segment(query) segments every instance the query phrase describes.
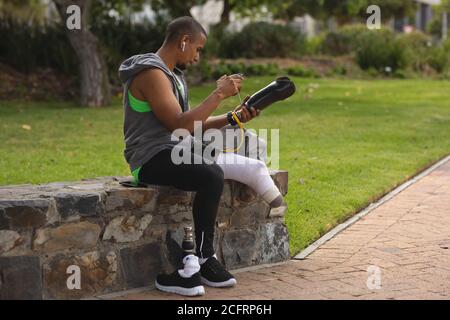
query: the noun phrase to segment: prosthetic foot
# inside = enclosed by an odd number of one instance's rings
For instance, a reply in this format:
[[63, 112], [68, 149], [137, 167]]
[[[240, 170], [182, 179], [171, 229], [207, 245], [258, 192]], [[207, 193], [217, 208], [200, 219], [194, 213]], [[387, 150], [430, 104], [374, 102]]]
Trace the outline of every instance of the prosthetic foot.
[[282, 195], [280, 195], [270, 203], [270, 207], [271, 207], [269, 214], [269, 217], [283, 217], [285, 214], [287, 210], [287, 204], [284, 200]]
[[165, 275], [158, 275], [155, 284], [156, 288], [162, 291], [174, 293], [187, 296], [205, 295], [205, 291], [201, 281], [199, 260], [195, 255], [192, 228], [187, 226], [185, 229], [185, 235], [182, 243], [183, 255], [182, 264], [183, 262], [183, 269], [176, 270], [171, 274]]

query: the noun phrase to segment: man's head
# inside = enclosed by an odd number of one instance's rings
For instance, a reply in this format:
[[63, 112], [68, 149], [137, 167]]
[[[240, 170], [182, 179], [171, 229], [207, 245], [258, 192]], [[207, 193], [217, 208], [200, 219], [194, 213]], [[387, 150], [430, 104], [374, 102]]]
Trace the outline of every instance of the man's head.
[[165, 44], [172, 46], [177, 50], [178, 54], [177, 63], [177, 67], [183, 70], [187, 68], [190, 65], [199, 61], [200, 53], [206, 42], [207, 34], [204, 28], [194, 18], [187, 16], [180, 17], [170, 22], [166, 30]]

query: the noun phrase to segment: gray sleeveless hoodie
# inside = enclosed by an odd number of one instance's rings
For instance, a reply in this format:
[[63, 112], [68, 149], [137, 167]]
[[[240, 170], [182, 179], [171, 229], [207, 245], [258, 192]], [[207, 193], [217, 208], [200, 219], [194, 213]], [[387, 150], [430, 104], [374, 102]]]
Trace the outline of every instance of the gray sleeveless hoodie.
[[124, 156], [130, 167], [131, 172], [139, 168], [159, 152], [165, 149], [171, 149], [179, 142], [175, 141], [171, 141], [171, 133], [155, 116], [151, 110], [139, 112], [131, 108], [128, 92], [131, 82], [138, 73], [149, 68], [158, 68], [164, 72], [171, 82], [174, 94], [180, 103], [183, 113], [189, 110], [187, 85], [182, 71], [176, 68], [174, 69], [174, 73], [177, 77], [178, 81], [159, 56], [154, 53], [148, 53], [133, 56], [125, 60], [119, 67], [119, 75], [124, 87], [123, 103], [124, 107], [124, 124], [123, 128], [125, 144]]

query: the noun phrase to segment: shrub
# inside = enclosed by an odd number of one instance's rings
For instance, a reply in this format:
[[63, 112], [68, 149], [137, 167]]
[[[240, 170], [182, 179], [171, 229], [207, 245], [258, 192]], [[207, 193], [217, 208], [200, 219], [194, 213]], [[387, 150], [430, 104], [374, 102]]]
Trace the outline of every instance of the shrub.
[[373, 30], [362, 35], [360, 47], [357, 49], [356, 56], [358, 64], [362, 70], [366, 70], [370, 68], [373, 68], [379, 72], [383, 72], [387, 68], [392, 72], [402, 68], [406, 65], [406, 58], [405, 51], [402, 45], [397, 41], [395, 39], [393, 32], [389, 30], [381, 29], [383, 30]]
[[280, 73], [280, 69], [277, 65], [273, 63], [265, 64], [255, 64], [233, 63], [227, 63], [221, 62], [216, 65], [211, 67], [211, 73], [209, 78], [216, 79], [225, 74], [242, 73], [246, 76], [255, 76], [272, 75], [276, 75]]
[[441, 45], [434, 43], [431, 37], [421, 32], [416, 31], [409, 34], [404, 34], [399, 36], [398, 40], [404, 48], [408, 65], [415, 71], [421, 72], [424, 71], [429, 70], [430, 67], [440, 74], [447, 69], [450, 52], [450, 47], [449, 42], [446, 42]]
[[360, 45], [362, 37], [367, 33], [370, 32], [365, 25], [359, 24], [353, 24], [344, 26], [336, 31], [328, 32], [325, 36], [322, 43], [321, 47], [321, 51], [324, 53], [336, 56], [348, 54], [357, 49]]
[[327, 34], [320, 34], [307, 39], [306, 43], [305, 54], [309, 55], [313, 55], [320, 54], [322, 51], [323, 43]]
[[450, 54], [450, 39], [447, 39], [442, 45], [445, 51]]
[[400, 69], [396, 70], [393, 74], [394, 77], [399, 79], [403, 79], [407, 78], [407, 75], [405, 71]]
[[229, 37], [229, 33], [228, 33], [224, 31], [224, 27], [222, 26], [212, 25], [208, 33], [208, 38], [205, 46], [203, 52], [203, 57], [206, 58], [216, 58], [220, 56], [219, 52], [220, 52], [222, 45], [223, 41], [227, 41], [226, 37]]
[[331, 71], [331, 73], [335, 75], [339, 75], [342, 76], [347, 74], [347, 68], [344, 66], [334, 66]]
[[206, 59], [201, 59], [199, 63], [189, 68], [189, 71], [185, 73], [186, 79], [186, 80], [189, 84], [190, 85], [196, 85], [202, 83], [211, 79], [212, 77], [212, 68], [210, 64], [208, 63]]
[[269, 75], [272, 76], [279, 75], [281, 71], [277, 64], [273, 63], [265, 64], [255, 64], [233, 63], [226, 63], [223, 61], [217, 64], [212, 65], [208, 63], [206, 59], [202, 59], [199, 64], [191, 67], [186, 74], [187, 80], [191, 85], [207, 81], [216, 80], [224, 74], [229, 74], [242, 73], [246, 76], [265, 76]]
[[301, 66], [296, 66], [294, 67], [290, 67], [286, 69], [287, 74], [293, 76], [303, 77], [308, 78], [319, 78], [320, 76], [318, 73], [311, 69], [306, 69]]
[[225, 74], [229, 74], [228, 75], [232, 73], [230, 70], [230, 69], [229, 65], [222, 63], [220, 63], [212, 67], [212, 75], [211, 73], [212, 78], [217, 79], [223, 75]]
[[154, 24], [147, 21], [137, 24], [132, 24], [128, 21], [112, 19], [111, 17], [110, 21], [103, 19], [93, 25], [91, 29], [93, 33], [97, 36], [105, 54], [103, 55], [106, 61], [111, 81], [119, 84], [117, 73], [118, 68], [121, 62], [126, 58], [136, 54], [151, 52], [155, 52], [163, 42], [165, 33], [164, 28], [165, 24], [164, 20]]
[[49, 24], [23, 23], [17, 21], [11, 18], [2, 18], [0, 21], [0, 52], [0, 62], [13, 67], [21, 72], [27, 73], [39, 68], [51, 68], [57, 71], [67, 74], [77, 74], [77, 59], [64, 33], [64, 29], [54, 25]]
[[[15, 68], [19, 71], [27, 73], [39, 68], [51, 68], [59, 72], [69, 75], [78, 75], [78, 65], [76, 56], [65, 34], [64, 29], [57, 24], [20, 23], [10, 18], [2, 18], [0, 22], [0, 61]], [[161, 45], [164, 39], [164, 22], [153, 23], [145, 23], [133, 25], [123, 20], [116, 20], [111, 18], [109, 21], [102, 19], [93, 23], [91, 27], [92, 32], [98, 37], [108, 69], [111, 80], [118, 82], [117, 75], [118, 66], [122, 60], [134, 54], [154, 51]]]
[[238, 58], [275, 57], [297, 57], [303, 54], [306, 48], [306, 40], [305, 36], [291, 27], [271, 24], [264, 22], [247, 24], [240, 32], [233, 33], [225, 32], [221, 34], [221, 41], [218, 50], [218, 55], [222, 58]]
[[434, 36], [437, 37], [441, 37], [442, 31], [442, 24], [441, 15], [435, 15], [426, 27], [427, 32], [428, 32]]
[[400, 45], [404, 48], [407, 65], [415, 71], [422, 71], [426, 69], [427, 65], [427, 58], [430, 47], [432, 44], [432, 38], [422, 32], [418, 31], [415, 31], [408, 34], [402, 34], [398, 36], [398, 41]]
[[439, 47], [435, 47], [431, 48], [429, 53], [427, 59], [428, 64], [437, 72], [440, 73], [444, 72], [447, 68], [449, 64], [449, 54], [445, 49], [444, 47], [440, 46]]

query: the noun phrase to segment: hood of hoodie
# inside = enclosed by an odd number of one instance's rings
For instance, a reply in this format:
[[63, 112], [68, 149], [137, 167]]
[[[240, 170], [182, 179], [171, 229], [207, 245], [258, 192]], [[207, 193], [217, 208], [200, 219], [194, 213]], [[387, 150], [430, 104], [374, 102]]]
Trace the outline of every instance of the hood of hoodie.
[[[119, 75], [120, 79], [123, 84], [125, 92], [129, 89], [131, 82], [138, 73], [149, 68], [158, 68], [164, 72], [171, 81], [177, 100], [180, 96], [181, 100], [180, 102], [183, 110], [186, 111], [189, 109], [188, 98], [188, 91], [186, 82], [184, 78], [184, 73], [180, 69], [175, 67], [173, 72], [169, 69], [161, 58], [156, 53], [147, 53], [143, 54], [135, 55], [123, 61], [119, 68]], [[176, 89], [180, 81], [183, 88], [183, 93]], [[178, 77], [178, 80], [174, 77]]]
[[[125, 84], [135, 77], [138, 73], [145, 69], [155, 67], [161, 69], [165, 74], [171, 78], [173, 78], [173, 74], [168, 68], [163, 61], [157, 54], [153, 53], [146, 53], [133, 56], [123, 61], [119, 68], [119, 77], [123, 84]], [[176, 69], [176, 70], [182, 74], [180, 70]]]

